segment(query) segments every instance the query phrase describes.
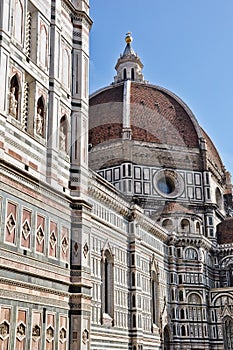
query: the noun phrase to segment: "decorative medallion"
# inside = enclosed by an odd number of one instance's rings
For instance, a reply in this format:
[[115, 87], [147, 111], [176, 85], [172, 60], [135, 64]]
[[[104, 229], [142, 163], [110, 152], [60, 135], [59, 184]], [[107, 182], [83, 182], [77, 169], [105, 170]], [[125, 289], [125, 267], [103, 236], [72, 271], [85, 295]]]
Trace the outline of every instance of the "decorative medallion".
[[61, 242], [62, 249], [64, 253], [66, 253], [69, 246], [67, 237], [63, 237], [62, 241]]
[[17, 327], [17, 329], [16, 336], [19, 341], [22, 341], [25, 337], [26, 329], [26, 325], [22, 322], [20, 322]]
[[26, 241], [27, 239], [30, 234], [31, 229], [29, 224], [27, 220], [25, 220], [24, 224], [23, 222], [22, 231], [23, 237], [24, 237]]
[[88, 253], [89, 249], [87, 242], [86, 242], [83, 248], [83, 253], [85, 258], [86, 258]]
[[7, 219], [7, 221], [6, 225], [10, 233], [15, 229], [16, 225], [16, 223], [14, 218], [12, 214], [10, 214]]
[[8, 322], [7, 321], [3, 321], [0, 325], [0, 339], [4, 340], [8, 338], [9, 336], [9, 329], [10, 327]]
[[35, 342], [39, 340], [41, 335], [41, 328], [40, 326], [36, 324], [32, 329], [32, 338]]
[[56, 235], [54, 231], [53, 230], [50, 234], [50, 240], [49, 241], [52, 248], [54, 249], [55, 246], [57, 241]]
[[44, 239], [44, 237], [45, 235], [43, 230], [41, 226], [40, 225], [37, 231], [36, 236], [36, 237], [38, 241], [39, 244], [41, 244]]
[[67, 336], [67, 332], [65, 328], [63, 326], [60, 330], [59, 335], [59, 341], [62, 343], [64, 343], [67, 339], [66, 340]]
[[51, 325], [47, 328], [46, 333], [46, 339], [48, 342], [52, 342], [54, 339], [54, 329]]

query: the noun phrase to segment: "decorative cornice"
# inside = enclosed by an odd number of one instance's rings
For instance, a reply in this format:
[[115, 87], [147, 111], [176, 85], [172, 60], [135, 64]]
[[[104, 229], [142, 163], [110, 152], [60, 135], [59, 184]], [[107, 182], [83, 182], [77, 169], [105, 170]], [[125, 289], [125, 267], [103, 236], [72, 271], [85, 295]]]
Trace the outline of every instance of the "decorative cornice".
[[77, 9], [69, 0], [62, 0], [62, 6], [70, 16], [72, 20], [74, 20], [82, 22], [90, 29], [93, 23], [93, 22], [86, 12], [78, 10]]
[[12, 165], [11, 164], [11, 168], [10, 168], [2, 163], [0, 167], [0, 175], [8, 177], [10, 180], [15, 181], [20, 184], [21, 184], [29, 189], [34, 191], [34, 192], [51, 199], [51, 200], [55, 201], [60, 204], [63, 205], [67, 204], [67, 202], [69, 202], [64, 194], [59, 193], [58, 191], [51, 186], [37, 179], [33, 176], [27, 173], [24, 174], [21, 169], [18, 169]]
[[229, 255], [233, 255], [233, 245], [232, 243], [230, 244], [218, 244], [216, 248], [216, 252], [219, 257], [221, 258], [223, 256], [225, 257]]
[[51, 294], [59, 296], [63, 298], [65, 297], [69, 298], [70, 294], [71, 293], [65, 292], [63, 292], [58, 289], [46, 288], [37, 284], [27, 283], [23, 283], [25, 282], [4, 278], [0, 278], [0, 284], [9, 285], [14, 286], [18, 288], [29, 289], [38, 292], [48, 293], [50, 296]]
[[141, 227], [143, 229], [152, 234], [159, 239], [164, 242], [167, 240], [167, 231], [162, 228], [151, 219], [144, 214], [144, 210], [140, 207], [136, 205], [130, 206], [130, 203], [126, 199], [122, 198], [124, 196], [117, 192], [116, 188], [100, 176], [92, 172], [90, 177], [89, 184], [89, 192], [91, 196], [114, 210], [119, 214], [125, 217], [129, 222], [134, 221], [138, 223]]
[[163, 242], [166, 242], [168, 235], [167, 231], [157, 224], [151, 219], [144, 214], [142, 209], [138, 206], [134, 204], [131, 208], [130, 214], [131, 214], [130, 218], [138, 223], [142, 229], [146, 230], [147, 232], [152, 234], [156, 237]]
[[[205, 236], [201, 235], [190, 235], [192, 234], [187, 235], [181, 234], [183, 235], [178, 235], [176, 238], [175, 245], [178, 246], [194, 246], [199, 248], [203, 248], [209, 251], [210, 250], [212, 249], [212, 242], [208, 240]], [[174, 237], [173, 238], [174, 240]]]
[[89, 194], [94, 198], [100, 201], [104, 204], [113, 209], [121, 215], [124, 216], [128, 216], [129, 214], [129, 203], [120, 196], [120, 193], [118, 193], [115, 187], [98, 175], [93, 172], [93, 173], [90, 174], [89, 185]]
[[[27, 274], [36, 277], [40, 277], [37, 270], [41, 271], [41, 275], [45, 280], [45, 273], [55, 275], [54, 280], [58, 281], [57, 280], [58, 275], [61, 285], [69, 285], [69, 276], [67, 282], [67, 275], [69, 271], [68, 269], [63, 267], [57, 266], [47, 261], [40, 261], [35, 258], [23, 256], [21, 254], [1, 248], [0, 249], [0, 258], [4, 260], [4, 264], [1, 266], [6, 270], [13, 270], [19, 273], [23, 273], [17, 268], [12, 266], [14, 262], [20, 266], [30, 266], [31, 272], [27, 269]], [[61, 278], [64, 278], [64, 282], [61, 282]], [[53, 279], [52, 277], [49, 277], [49, 281]]]

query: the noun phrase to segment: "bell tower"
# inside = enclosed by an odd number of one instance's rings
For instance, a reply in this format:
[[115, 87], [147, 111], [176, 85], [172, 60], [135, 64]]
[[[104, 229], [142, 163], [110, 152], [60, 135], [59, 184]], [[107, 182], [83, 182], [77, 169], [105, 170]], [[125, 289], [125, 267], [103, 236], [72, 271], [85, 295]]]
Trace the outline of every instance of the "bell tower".
[[89, 34], [92, 22], [89, 16], [89, 1], [72, 1], [76, 9], [72, 14], [73, 35], [72, 56], [72, 92], [71, 133], [70, 166], [70, 180], [69, 184], [71, 200], [71, 243], [70, 280], [71, 284], [70, 289], [70, 335], [70, 349], [84, 349], [88, 350], [90, 347], [89, 336], [90, 338], [91, 292], [92, 285], [91, 280], [90, 255], [90, 217], [91, 207], [88, 201], [88, 117], [89, 91], [88, 83], [89, 77]]

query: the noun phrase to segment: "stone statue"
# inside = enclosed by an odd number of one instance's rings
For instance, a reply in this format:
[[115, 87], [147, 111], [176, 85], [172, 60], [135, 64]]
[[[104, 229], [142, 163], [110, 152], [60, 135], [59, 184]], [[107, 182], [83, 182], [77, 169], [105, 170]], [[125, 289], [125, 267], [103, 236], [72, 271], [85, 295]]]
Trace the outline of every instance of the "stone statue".
[[16, 94], [15, 87], [12, 87], [9, 94], [9, 113], [16, 118], [17, 116], [17, 108], [18, 102], [16, 98]]
[[66, 151], [66, 136], [65, 127], [61, 125], [60, 128], [60, 135], [59, 133], [60, 141], [60, 148], [62, 151]]
[[37, 112], [36, 121], [36, 132], [38, 135], [43, 136], [43, 127], [44, 121], [42, 110], [41, 108], [38, 108]]

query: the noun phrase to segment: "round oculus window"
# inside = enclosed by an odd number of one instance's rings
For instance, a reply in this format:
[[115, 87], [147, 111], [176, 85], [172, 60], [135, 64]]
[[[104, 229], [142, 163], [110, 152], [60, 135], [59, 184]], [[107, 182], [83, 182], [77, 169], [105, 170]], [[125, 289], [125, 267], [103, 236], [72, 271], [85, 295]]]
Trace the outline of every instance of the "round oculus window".
[[154, 174], [154, 178], [153, 183], [155, 189], [161, 196], [165, 197], [174, 198], [179, 196], [183, 193], [184, 189], [184, 184], [182, 176], [173, 170], [165, 169], [166, 170], [161, 170]]

